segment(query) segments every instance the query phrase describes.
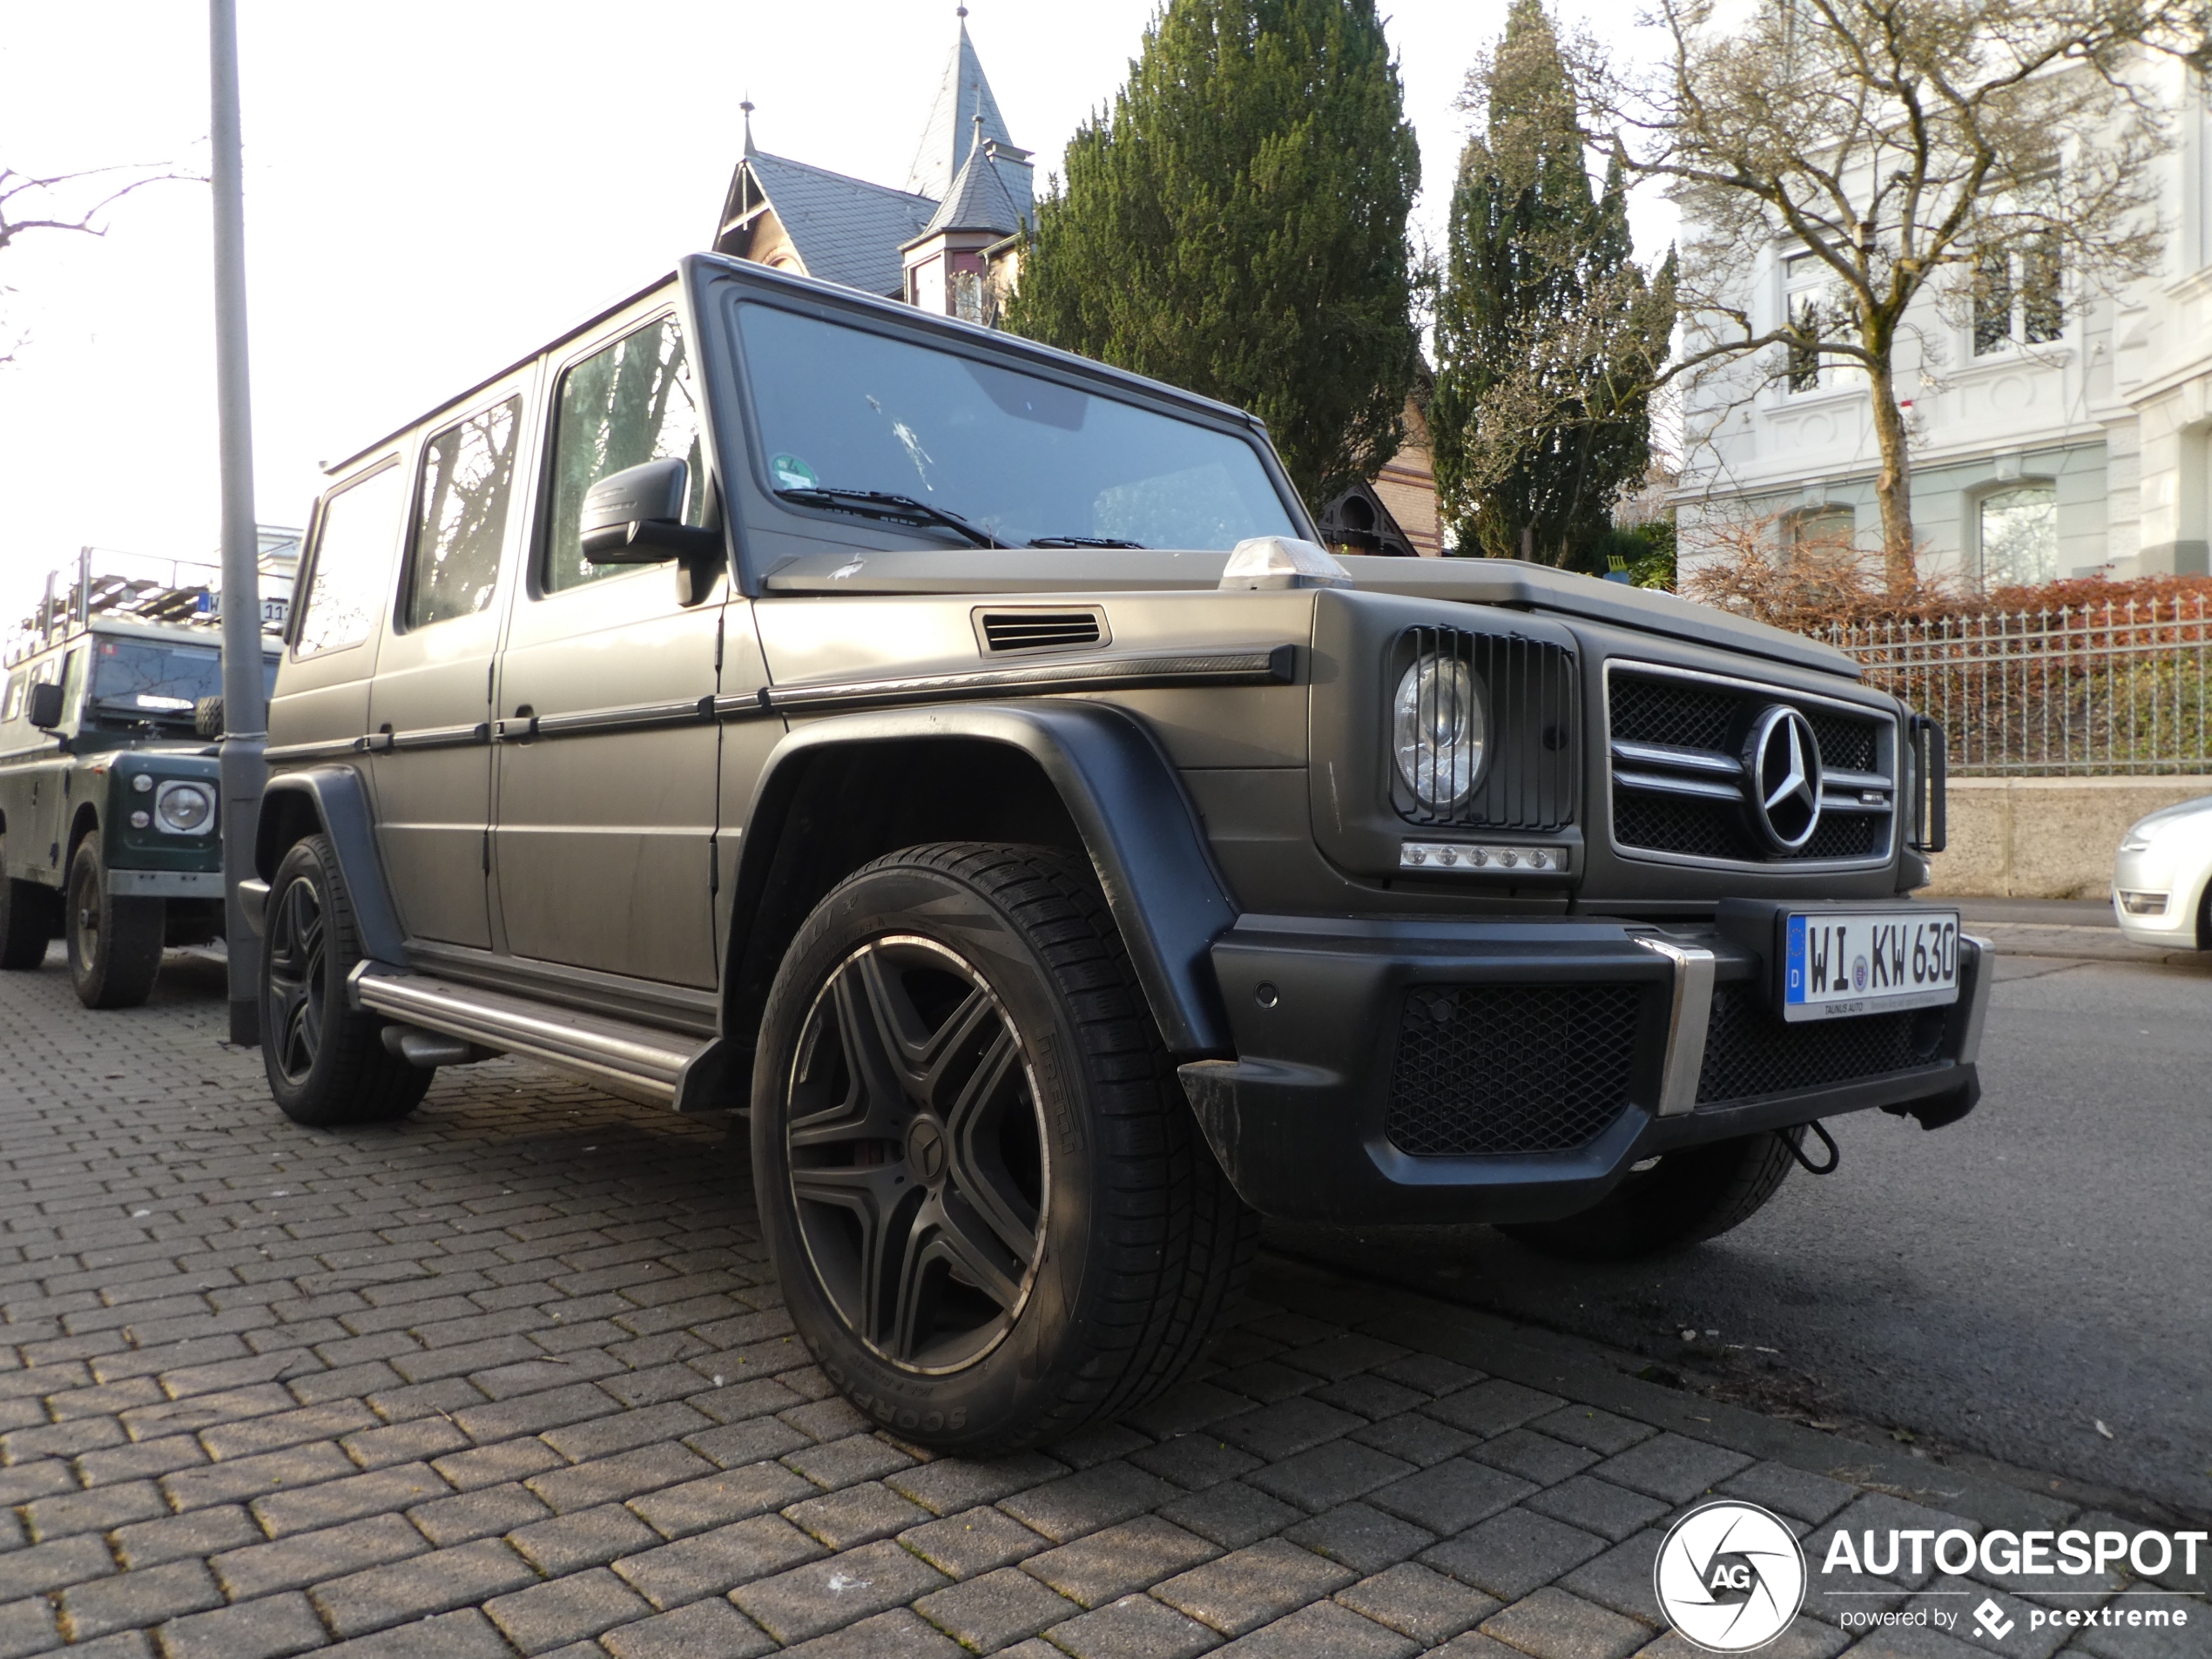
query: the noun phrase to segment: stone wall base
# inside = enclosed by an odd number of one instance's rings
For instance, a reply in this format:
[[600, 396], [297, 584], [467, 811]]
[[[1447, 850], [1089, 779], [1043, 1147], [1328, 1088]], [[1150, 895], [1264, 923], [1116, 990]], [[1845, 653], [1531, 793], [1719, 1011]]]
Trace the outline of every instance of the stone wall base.
[[2109, 894], [2117, 843], [2134, 821], [2157, 808], [2212, 794], [2212, 775], [2165, 777], [1952, 779], [1947, 788], [1948, 850], [1933, 857], [1929, 897], [2004, 897], [2044, 899], [2101, 899]]

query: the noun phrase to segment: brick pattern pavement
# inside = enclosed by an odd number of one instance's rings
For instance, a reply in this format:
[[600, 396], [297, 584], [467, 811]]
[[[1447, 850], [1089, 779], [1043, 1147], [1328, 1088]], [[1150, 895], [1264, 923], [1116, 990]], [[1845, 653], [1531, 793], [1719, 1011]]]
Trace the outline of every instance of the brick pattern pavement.
[[[293, 1654], [646, 1659], [937, 1656], [1007, 1650], [1028, 1659], [1198, 1655], [1344, 1659], [1689, 1659], [1652, 1602], [1651, 1560], [1669, 1519], [1712, 1492], [1745, 1495], [1792, 1519], [1817, 1549], [1833, 1526], [2048, 1524], [2071, 1512], [2019, 1494], [1955, 1518], [1885, 1494], [1861, 1447], [1793, 1430], [1787, 1457], [1766, 1456], [1757, 1421], [1706, 1430], [1681, 1395], [1572, 1371], [1551, 1349], [1521, 1351], [1474, 1316], [1275, 1263], [1191, 1381], [1130, 1420], [1039, 1453], [989, 1463], [935, 1459], [878, 1433], [833, 1392], [791, 1332], [754, 1225], [742, 1130], [643, 1109], [505, 1061], [443, 1074], [415, 1118], [395, 1128], [319, 1134], [287, 1124], [266, 1099], [257, 1055], [223, 1045], [219, 969], [174, 955], [148, 1008], [91, 1015], [71, 997], [57, 951], [40, 974], [0, 975], [0, 1659], [63, 1647], [119, 1659], [277, 1659]], [[2202, 1602], [2191, 1631], [2086, 1633], [2073, 1649], [2094, 1659], [2180, 1659], [2212, 1651]], [[1864, 1659], [1964, 1659], [1978, 1644], [1920, 1629], [1860, 1639]], [[1868, 1581], [1861, 1604], [1896, 1608], [1959, 1588], [2026, 1610], [2002, 1585]], [[1851, 1640], [1816, 1608], [1770, 1650], [1782, 1659], [1833, 1659]]]

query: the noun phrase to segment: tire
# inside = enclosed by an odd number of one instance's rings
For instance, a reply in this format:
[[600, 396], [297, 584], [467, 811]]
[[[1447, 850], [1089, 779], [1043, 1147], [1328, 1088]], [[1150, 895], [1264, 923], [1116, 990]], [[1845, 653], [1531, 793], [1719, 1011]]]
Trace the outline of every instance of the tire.
[[0, 876], [0, 969], [20, 972], [41, 968], [53, 934], [57, 894], [37, 883]]
[[1796, 1162], [1792, 1150], [1804, 1130], [1768, 1131], [1666, 1154], [1649, 1170], [1633, 1171], [1599, 1204], [1576, 1215], [1553, 1221], [1501, 1224], [1498, 1230], [1545, 1255], [1580, 1262], [1631, 1261], [1669, 1253], [1716, 1237], [1743, 1223], [1773, 1197]]
[[272, 1094], [287, 1117], [306, 1126], [328, 1128], [397, 1121], [414, 1111], [434, 1075], [387, 1051], [381, 1040], [381, 1018], [350, 1007], [347, 980], [361, 956], [358, 930], [330, 840], [318, 833], [288, 848], [271, 880], [266, 912], [260, 989], [261, 1050]]
[[148, 998], [160, 968], [165, 922], [164, 901], [158, 898], [115, 896], [107, 880], [96, 832], [81, 841], [70, 864], [64, 918], [69, 966], [78, 996], [87, 1008], [111, 1009], [139, 1006]]
[[859, 1407], [905, 1440], [974, 1455], [995, 1455], [1053, 1440], [1148, 1401], [1181, 1377], [1243, 1287], [1258, 1241], [1258, 1217], [1236, 1197], [1197, 1128], [1088, 860], [1046, 847], [957, 844], [914, 847], [864, 867], [824, 899], [799, 932], [772, 986], [756, 1055], [752, 1135], [759, 1212], [795, 1326], [828, 1375]]

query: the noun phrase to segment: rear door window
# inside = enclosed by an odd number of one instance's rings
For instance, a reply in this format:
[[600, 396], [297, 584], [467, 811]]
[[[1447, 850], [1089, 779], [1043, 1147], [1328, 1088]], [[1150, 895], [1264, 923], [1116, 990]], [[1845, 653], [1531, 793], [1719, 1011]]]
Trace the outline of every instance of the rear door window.
[[572, 366], [563, 377], [557, 407], [550, 502], [541, 581], [545, 592], [556, 592], [636, 568], [619, 564], [595, 565], [582, 556], [579, 527], [583, 498], [593, 482], [614, 472], [654, 460], [677, 458], [688, 462], [688, 486], [683, 523], [702, 523], [705, 488], [698, 435], [699, 419], [681, 332], [672, 318], [664, 318], [617, 340]]
[[302, 658], [359, 645], [370, 637], [385, 599], [392, 555], [402, 512], [403, 471], [396, 462], [334, 493], [324, 504], [311, 557], [311, 571], [304, 610], [295, 633], [293, 653]]
[[25, 698], [28, 678], [27, 671], [19, 669], [10, 676], [7, 683], [3, 704], [0, 704], [0, 722], [13, 722], [20, 715]]
[[408, 563], [405, 623], [410, 630], [482, 611], [493, 598], [511, 496], [522, 404], [519, 394], [437, 432], [425, 444], [421, 464], [415, 521]]

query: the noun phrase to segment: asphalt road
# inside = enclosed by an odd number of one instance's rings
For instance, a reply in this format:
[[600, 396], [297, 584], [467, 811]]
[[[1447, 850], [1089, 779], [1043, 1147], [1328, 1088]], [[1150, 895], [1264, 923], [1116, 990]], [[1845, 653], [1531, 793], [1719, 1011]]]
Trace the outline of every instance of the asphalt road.
[[1627, 1349], [1696, 1386], [1806, 1421], [1886, 1432], [1939, 1459], [1963, 1451], [2156, 1499], [2201, 1514], [2212, 1509], [2212, 972], [2203, 967], [2017, 956], [2002, 961], [1983, 1053], [1984, 1102], [1970, 1119], [1935, 1134], [1877, 1112], [1836, 1120], [1842, 1167], [1825, 1179], [1794, 1174], [1758, 1217], [1723, 1238], [1653, 1264], [1596, 1268], [1551, 1263], [1486, 1228], [1334, 1233], [1276, 1227], [1273, 1244]]

